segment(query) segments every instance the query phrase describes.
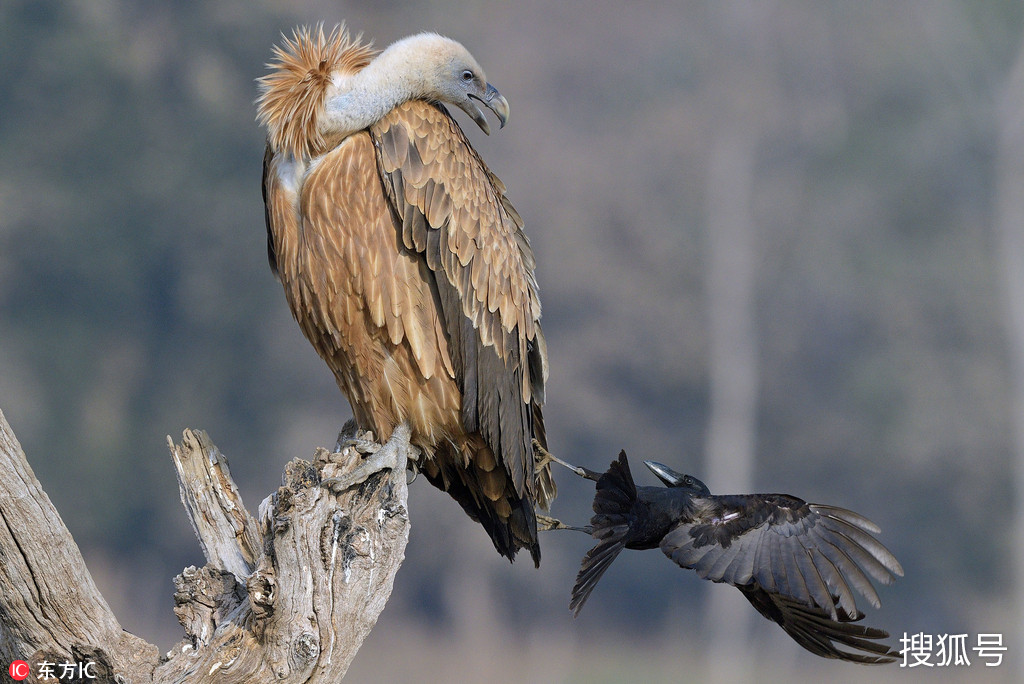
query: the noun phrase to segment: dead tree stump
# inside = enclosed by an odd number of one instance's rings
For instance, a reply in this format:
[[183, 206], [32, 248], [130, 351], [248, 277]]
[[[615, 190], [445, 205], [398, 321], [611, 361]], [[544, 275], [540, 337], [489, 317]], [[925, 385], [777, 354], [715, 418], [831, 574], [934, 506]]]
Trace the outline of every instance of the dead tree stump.
[[[87, 681], [134, 683], [195, 682], [335, 682], [340, 680], [389, 598], [409, 537], [405, 465], [410, 453], [407, 431], [400, 430], [383, 448], [395, 465], [336, 495], [320, 482], [353, 471], [362, 459], [354, 446], [335, 454], [319, 448], [312, 461], [296, 459], [286, 465], [282, 486], [263, 501], [255, 518], [246, 509], [231, 477], [226, 458], [202, 431], [186, 430], [179, 445], [169, 441], [184, 505], [208, 562], [203, 568], [188, 567], [174, 579], [176, 612], [186, 637], [164, 656], [142, 639], [123, 631], [93, 582], [75, 542], [36, 479], [12, 430], [0, 411], [0, 601], [0, 662], [27, 661], [32, 672], [26, 682]], [[92, 664], [79, 679], [59, 678], [62, 663]]]

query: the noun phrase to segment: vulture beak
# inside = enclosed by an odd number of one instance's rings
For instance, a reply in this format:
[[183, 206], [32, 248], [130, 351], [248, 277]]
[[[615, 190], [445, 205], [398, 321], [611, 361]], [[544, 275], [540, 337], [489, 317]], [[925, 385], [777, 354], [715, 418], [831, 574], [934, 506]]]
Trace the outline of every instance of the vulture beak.
[[[488, 84], [483, 97], [470, 93], [469, 97], [479, 101], [493, 112], [498, 117], [500, 124], [499, 128], [503, 128], [509, 118], [509, 105], [506, 99], [492, 85]], [[490, 135], [490, 128], [482, 111], [472, 103], [468, 103], [466, 110], [485, 134]]]
[[644, 463], [650, 471], [656, 475], [667, 487], [679, 487], [683, 482], [684, 475], [677, 472], [660, 463], [651, 461], [644, 461]]

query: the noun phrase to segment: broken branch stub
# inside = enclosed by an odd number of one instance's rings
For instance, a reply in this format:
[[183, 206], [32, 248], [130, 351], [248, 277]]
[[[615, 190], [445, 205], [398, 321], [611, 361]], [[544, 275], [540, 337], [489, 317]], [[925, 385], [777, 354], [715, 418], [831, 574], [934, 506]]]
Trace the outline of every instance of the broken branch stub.
[[[180, 444], [170, 444], [184, 505], [208, 562], [203, 568], [187, 567], [175, 580], [175, 610], [186, 637], [162, 658], [154, 646], [123, 630], [93, 582], [78, 548], [35, 476], [1, 411], [0, 414], [0, 504], [0, 653], [7, 662], [25, 659], [33, 669], [27, 681], [38, 681], [40, 663], [88, 663], [94, 681], [144, 683], [335, 682], [342, 677], [391, 594], [394, 578], [403, 560], [409, 532], [405, 465], [411, 450], [407, 431], [399, 430], [384, 447], [358, 440], [338, 454], [319, 450], [312, 461], [297, 459], [286, 465], [283, 485], [261, 504], [257, 518], [248, 512], [232, 479], [226, 459], [204, 432], [186, 430]], [[387, 467], [368, 476], [348, 477], [363, 461], [360, 452], [384, 453]]]
[[356, 469], [362, 458], [352, 446], [334, 455], [319, 449], [312, 463], [298, 458], [286, 466], [283, 485], [262, 503], [257, 521], [244, 508], [228, 472], [226, 460], [204, 434], [186, 431], [181, 445], [173, 447], [183, 499], [210, 564], [201, 570], [189, 568], [177, 578], [176, 610], [189, 638], [173, 651], [168, 667], [177, 661], [189, 663], [189, 681], [293, 681], [300, 682], [335, 681], [342, 676], [388, 600], [409, 537], [405, 464], [410, 448], [407, 442], [387, 445], [396, 450], [395, 468], [381, 471], [337, 494], [320, 485], [323, 479], [343, 477]]

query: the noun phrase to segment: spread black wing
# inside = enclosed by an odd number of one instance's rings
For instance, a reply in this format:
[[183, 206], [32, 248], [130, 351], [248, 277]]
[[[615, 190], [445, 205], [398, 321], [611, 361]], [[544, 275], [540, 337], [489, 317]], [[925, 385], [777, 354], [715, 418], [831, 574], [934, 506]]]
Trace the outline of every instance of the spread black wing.
[[822, 609], [833, 619], [854, 619], [859, 615], [851, 585], [876, 608], [880, 607], [880, 600], [870, 578], [888, 586], [904, 573], [898, 561], [872, 534], [881, 531], [871, 521], [846, 509], [807, 503], [798, 498], [779, 494], [753, 495], [708, 496], [695, 501], [700, 512], [691, 520], [680, 521], [663, 539], [660, 545], [663, 552], [682, 567], [694, 569], [702, 578], [739, 586], [755, 584], [769, 593], [782, 595], [808, 606]]
[[[855, 623], [863, 615], [858, 615], [854, 620], [843, 618], [836, 620], [820, 608], [808, 606], [791, 598], [778, 594], [769, 593], [754, 583], [737, 587], [763, 617], [775, 622], [800, 645], [812, 653], [821, 657], [838, 659], [867, 664], [883, 664], [893, 662], [899, 658], [899, 652], [878, 641], [889, 637], [889, 632]], [[838, 648], [837, 644], [843, 645], [860, 653]]]
[[880, 529], [867, 519], [846, 509], [809, 503], [795, 497], [779, 494], [713, 496], [702, 483], [655, 463], [655, 471], [668, 488], [635, 487], [624, 452], [619, 457], [598, 480], [591, 523], [597, 544], [585, 555], [573, 589], [570, 609], [577, 615], [605, 571], [624, 548], [649, 549], [656, 545], [679, 566], [695, 570], [702, 578], [735, 585], [762, 615], [780, 625], [797, 643], [818, 656], [869, 664], [889, 663], [900, 655], [879, 641], [890, 636], [885, 631], [856, 623], [864, 617], [855, 604], [854, 589], [877, 608], [881, 604], [871, 579], [888, 585], [904, 572], [895, 557], [873, 537]]
[[[899, 654], [877, 640], [888, 638], [886, 631], [856, 624], [863, 616], [856, 606], [851, 585], [877, 609], [881, 604], [870, 578], [888, 585], [904, 572], [895, 557], [871, 535], [880, 529], [864, 517], [845, 509], [808, 503], [785, 494], [736, 496], [708, 496], [696, 502], [700, 511], [693, 521], [681, 522], [662, 539], [661, 550], [680, 566], [693, 569], [703, 578], [735, 585], [762, 615], [780, 625], [797, 643], [818, 656], [869, 664], [893, 662]], [[840, 644], [854, 651], [839, 649]]]

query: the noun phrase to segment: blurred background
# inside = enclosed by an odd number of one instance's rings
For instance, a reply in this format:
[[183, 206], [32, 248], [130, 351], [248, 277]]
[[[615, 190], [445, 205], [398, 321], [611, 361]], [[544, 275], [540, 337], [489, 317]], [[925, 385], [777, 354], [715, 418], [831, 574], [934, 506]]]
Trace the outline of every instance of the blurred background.
[[[352, 667], [348, 681], [599, 682], [725, 680], [753, 672], [772, 680], [1021, 681], [1024, 664], [1024, 602], [1019, 598], [1024, 542], [1017, 506], [1024, 436], [1024, 61], [1024, 4], [1013, 0], [545, 2], [262, 1], [1, 0], [0, 5], [0, 405], [124, 627], [167, 649], [181, 637], [172, 610], [172, 576], [204, 560], [182, 511], [165, 439], [186, 427], [205, 428], [228, 457], [250, 510], [276, 488], [285, 462], [331, 444], [350, 412], [331, 375], [301, 335], [267, 266], [260, 180], [264, 135], [254, 122], [255, 83], [281, 33], [303, 23], [344, 21], [381, 47], [414, 31], [436, 30], [464, 42], [511, 105], [510, 124], [487, 139], [462, 113], [455, 114], [522, 214], [536, 254], [551, 368], [546, 414], [551, 448], [567, 460], [603, 470], [620, 449], [703, 478], [714, 492], [777, 491], [853, 509], [873, 519], [907, 572], [865, 620], [893, 634], [947, 635], [1001, 633], [1008, 650], [1000, 668], [969, 652], [971, 666], [872, 669], [817, 659], [753, 612], [736, 590], [703, 582], [654, 551], [622, 554], [575, 622], [567, 611], [568, 593], [589, 538], [565, 532], [544, 536], [542, 569], [500, 559], [480, 527], [422, 479], [411, 487], [412, 538], [390, 602]], [[553, 513], [570, 523], [587, 521], [593, 487], [563, 471]]]

